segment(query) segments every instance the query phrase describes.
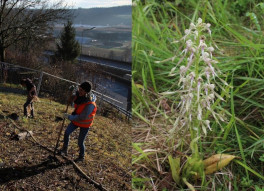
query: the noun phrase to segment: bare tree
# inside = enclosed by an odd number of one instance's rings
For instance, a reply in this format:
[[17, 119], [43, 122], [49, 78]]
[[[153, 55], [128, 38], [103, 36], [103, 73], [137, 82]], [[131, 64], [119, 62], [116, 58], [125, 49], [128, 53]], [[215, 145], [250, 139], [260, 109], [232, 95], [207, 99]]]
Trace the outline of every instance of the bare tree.
[[63, 0], [61, 0], [52, 4], [49, 3], [49, 0], [0, 0], [0, 53], [1, 61], [5, 62], [5, 50], [10, 46], [14, 44], [18, 44], [20, 42], [37, 42], [45, 39], [52, 29], [55, 23], [70, 18], [70, 12], [63, 3]]

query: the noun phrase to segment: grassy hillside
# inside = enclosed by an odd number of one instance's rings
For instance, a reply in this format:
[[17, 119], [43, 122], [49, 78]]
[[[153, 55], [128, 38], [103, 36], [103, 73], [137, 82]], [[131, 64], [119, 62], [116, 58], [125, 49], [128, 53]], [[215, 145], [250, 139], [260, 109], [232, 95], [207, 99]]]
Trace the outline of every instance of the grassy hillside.
[[[0, 190], [97, 190], [78, 174], [70, 163], [49, 160], [51, 153], [40, 147], [32, 141], [32, 138], [18, 141], [14, 139], [14, 135], [20, 132], [11, 122], [7, 116], [13, 113], [19, 114], [19, 119], [15, 122], [20, 127], [27, 130], [33, 131], [34, 136], [40, 143], [53, 150], [56, 144], [59, 130], [62, 124], [62, 120], [56, 120], [56, 117], [62, 116], [65, 110], [66, 106], [47, 99], [39, 99], [42, 101], [35, 103], [35, 110], [36, 114], [35, 119], [30, 119], [22, 118], [23, 112], [23, 105], [27, 96], [21, 94], [0, 92], [0, 186]], [[131, 190], [130, 183], [131, 156], [130, 143], [131, 143], [130, 126], [126, 121], [121, 121], [113, 117], [107, 118], [97, 115], [93, 126], [90, 130], [85, 142], [86, 146], [86, 154], [84, 162], [77, 163], [86, 174], [106, 188], [116, 190]], [[77, 140], [79, 131], [78, 130], [72, 134], [69, 147], [69, 158], [76, 158], [78, 155], [78, 149]], [[62, 135], [60, 144], [62, 147]], [[65, 124], [69, 123], [68, 119]]]

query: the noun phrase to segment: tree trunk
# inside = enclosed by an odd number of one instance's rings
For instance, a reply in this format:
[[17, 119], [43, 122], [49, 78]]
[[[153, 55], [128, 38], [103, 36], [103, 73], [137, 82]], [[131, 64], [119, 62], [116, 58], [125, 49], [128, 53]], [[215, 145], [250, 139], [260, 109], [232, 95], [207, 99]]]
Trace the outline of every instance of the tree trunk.
[[0, 45], [0, 52], [1, 62], [5, 62], [5, 48], [4, 47]]
[[[1, 65], [1, 82], [6, 83], [7, 75], [6, 65], [3, 63]], [[4, 49], [2, 45], [0, 45], [0, 52], [1, 62], [4, 62], [5, 60], [5, 47]]]

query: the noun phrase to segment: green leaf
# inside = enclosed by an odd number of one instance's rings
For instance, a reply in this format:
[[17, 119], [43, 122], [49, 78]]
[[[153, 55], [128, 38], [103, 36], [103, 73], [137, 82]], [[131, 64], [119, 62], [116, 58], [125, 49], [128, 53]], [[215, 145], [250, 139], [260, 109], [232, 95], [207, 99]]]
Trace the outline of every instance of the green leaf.
[[259, 31], [261, 31], [261, 27], [260, 26], [256, 15], [254, 14], [256, 13], [248, 12], [247, 11], [246, 16], [250, 17], [250, 20], [254, 23], [258, 30]]
[[140, 153], [142, 154], [137, 157], [134, 157], [132, 161], [132, 164], [134, 164], [139, 161], [143, 159], [147, 159], [145, 160], [150, 161], [150, 158], [149, 160], [148, 155], [153, 154], [152, 152], [146, 153], [138, 146], [142, 144], [139, 143], [133, 143], [132, 145], [134, 149]]
[[237, 163], [246, 169], [251, 172], [256, 176], [262, 179], [263, 180], [264, 180], [264, 176], [260, 174], [246, 165], [243, 163], [237, 160], [235, 160], [233, 161]]
[[260, 3], [256, 5], [259, 6], [260, 6], [260, 7], [264, 13], [264, 3]]
[[264, 154], [262, 154], [259, 159], [260, 161], [264, 162]]
[[168, 157], [171, 170], [173, 179], [178, 185], [180, 182], [180, 158], [176, 158], [174, 159], [170, 154]]

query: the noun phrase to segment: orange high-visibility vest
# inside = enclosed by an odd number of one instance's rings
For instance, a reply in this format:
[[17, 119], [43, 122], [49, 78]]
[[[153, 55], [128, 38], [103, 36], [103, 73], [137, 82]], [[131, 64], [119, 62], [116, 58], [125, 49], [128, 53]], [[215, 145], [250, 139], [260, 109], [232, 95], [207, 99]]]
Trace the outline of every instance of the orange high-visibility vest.
[[73, 124], [77, 126], [85, 128], [89, 128], [93, 123], [94, 118], [97, 110], [97, 107], [95, 102], [87, 102], [79, 105], [75, 104], [75, 113], [78, 115], [82, 114], [81, 113], [87, 105], [92, 104], [94, 105], [94, 109], [93, 110], [85, 120], [80, 121], [76, 122], [78, 121], [72, 121]]

